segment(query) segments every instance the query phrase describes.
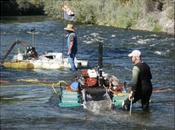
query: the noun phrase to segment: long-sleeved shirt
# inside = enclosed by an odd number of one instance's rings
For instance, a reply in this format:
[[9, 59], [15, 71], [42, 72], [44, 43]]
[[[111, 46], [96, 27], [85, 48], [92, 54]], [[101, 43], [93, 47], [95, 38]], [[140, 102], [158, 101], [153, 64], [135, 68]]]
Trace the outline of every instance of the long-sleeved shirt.
[[142, 87], [152, 88], [151, 80], [152, 76], [149, 66], [145, 63], [139, 63], [135, 65], [134, 66], [132, 70], [132, 77], [131, 82], [127, 85], [131, 87], [131, 91], [135, 92], [136, 91], [141, 91], [142, 89]]

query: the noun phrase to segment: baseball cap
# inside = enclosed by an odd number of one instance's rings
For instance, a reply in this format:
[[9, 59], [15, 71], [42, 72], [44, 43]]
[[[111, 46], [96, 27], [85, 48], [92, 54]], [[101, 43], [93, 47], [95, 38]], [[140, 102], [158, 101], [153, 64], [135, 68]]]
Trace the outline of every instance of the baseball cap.
[[128, 54], [129, 57], [136, 56], [141, 56], [141, 52], [138, 50], [133, 50], [132, 52]]

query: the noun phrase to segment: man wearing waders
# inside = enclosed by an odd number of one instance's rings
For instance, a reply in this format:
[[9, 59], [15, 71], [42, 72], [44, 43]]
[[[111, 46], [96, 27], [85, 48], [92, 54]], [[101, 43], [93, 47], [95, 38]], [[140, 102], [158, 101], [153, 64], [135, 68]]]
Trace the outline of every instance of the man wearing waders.
[[71, 70], [74, 71], [78, 70], [77, 69], [75, 65], [75, 60], [74, 62], [77, 51], [77, 36], [76, 36], [73, 24], [68, 24], [66, 28], [63, 29], [66, 30], [68, 33], [66, 37], [67, 39], [67, 44], [68, 50], [67, 55], [68, 53], [68, 59], [71, 66]]
[[132, 79], [130, 83], [129, 82], [128, 87], [131, 87], [131, 91], [130, 91], [128, 99], [125, 100], [123, 104], [123, 109], [128, 110], [129, 110], [131, 101], [132, 99], [132, 103], [134, 103], [141, 99], [142, 108], [143, 110], [147, 110], [149, 107], [149, 102], [152, 92], [152, 82], [151, 84], [152, 75], [150, 69], [150, 68], [146, 63], [142, 62], [141, 57], [141, 52], [138, 50], [134, 50], [128, 55], [131, 59], [134, 66], [132, 70]]

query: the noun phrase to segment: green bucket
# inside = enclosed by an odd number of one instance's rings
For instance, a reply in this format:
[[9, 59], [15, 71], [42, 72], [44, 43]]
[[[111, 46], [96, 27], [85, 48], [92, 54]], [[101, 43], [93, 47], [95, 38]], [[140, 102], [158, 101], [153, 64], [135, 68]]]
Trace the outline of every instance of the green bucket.
[[69, 108], [80, 107], [81, 105], [81, 95], [76, 92], [69, 92], [65, 90], [64, 91], [63, 89], [62, 94], [61, 102], [58, 103], [59, 107], [65, 108]]
[[128, 97], [128, 93], [120, 93], [122, 94], [115, 95], [113, 96], [112, 101], [115, 107], [118, 108], [122, 108], [122, 105], [125, 99], [126, 100]]

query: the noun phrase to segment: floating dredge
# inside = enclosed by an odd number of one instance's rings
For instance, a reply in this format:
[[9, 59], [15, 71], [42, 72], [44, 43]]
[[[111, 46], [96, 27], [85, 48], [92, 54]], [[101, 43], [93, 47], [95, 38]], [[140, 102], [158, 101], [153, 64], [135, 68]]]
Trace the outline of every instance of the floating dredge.
[[[64, 58], [63, 53], [53, 52], [49, 52], [45, 54], [42, 55], [38, 55], [38, 54], [35, 49], [35, 48], [31, 46], [27, 43], [23, 41], [17, 41], [13, 43], [3, 58], [2, 62], [1, 60], [1, 65], [7, 68], [22, 69], [58, 69], [67, 68], [71, 68], [70, 64], [68, 62], [68, 58]], [[18, 53], [19, 54], [14, 55], [12, 60], [8, 61], [5, 61], [5, 60], [12, 50], [17, 44], [24, 46], [26, 49], [27, 50], [23, 53], [22, 54], [19, 50]], [[87, 67], [88, 65], [88, 61], [84, 60], [81, 60], [75, 59], [75, 65], [79, 68], [83, 67]]]
[[[75, 81], [71, 84], [61, 88], [60, 91], [60, 99], [58, 105], [59, 107], [64, 108], [70, 108], [81, 107], [88, 108], [89, 101], [90, 102], [100, 102], [104, 101], [105, 103], [106, 104], [101, 107], [106, 107], [111, 109], [113, 107], [118, 108], [122, 108], [124, 101], [128, 96], [128, 93], [126, 93], [124, 84], [119, 82], [119, 80], [114, 76], [110, 76], [107, 74], [103, 72], [100, 72], [102, 75], [99, 74], [99, 72], [93, 69], [87, 69], [81, 71], [80, 77], [75, 77]], [[110, 106], [105, 106], [105, 105], [109, 105]]]

